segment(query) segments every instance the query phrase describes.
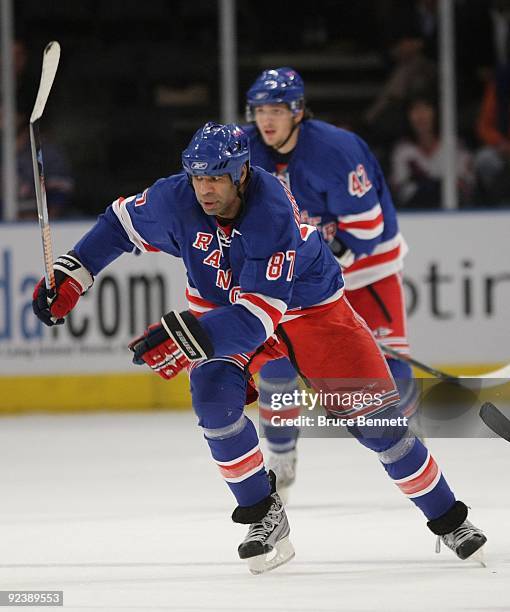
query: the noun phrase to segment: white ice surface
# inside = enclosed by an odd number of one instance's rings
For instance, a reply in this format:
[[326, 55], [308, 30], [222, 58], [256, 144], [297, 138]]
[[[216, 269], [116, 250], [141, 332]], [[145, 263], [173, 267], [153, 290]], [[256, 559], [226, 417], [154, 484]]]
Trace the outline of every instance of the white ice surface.
[[449, 550], [434, 554], [435, 541], [418, 510], [390, 482], [374, 455], [351, 439], [300, 439], [299, 470], [288, 510], [296, 556], [289, 564], [262, 576], [252, 576], [235, 551], [246, 529], [229, 521], [234, 502], [214, 465], [191, 412], [146, 414], [99, 414], [87, 416], [34, 416], [0, 419], [0, 589], [63, 589], [65, 607], [43, 609], [129, 611], [173, 610], [185, 612], [256, 612], [395, 611], [510, 610], [510, 445], [501, 439], [433, 440], [430, 446], [458, 497], [472, 507], [471, 520], [485, 530], [489, 540], [486, 548], [487, 568], [457, 559]]

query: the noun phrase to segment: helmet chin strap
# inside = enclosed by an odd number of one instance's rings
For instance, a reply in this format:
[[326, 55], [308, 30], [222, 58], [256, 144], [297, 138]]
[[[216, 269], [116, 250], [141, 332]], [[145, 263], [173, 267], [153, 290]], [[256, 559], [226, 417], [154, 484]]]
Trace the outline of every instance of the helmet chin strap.
[[279, 152], [280, 149], [286, 145], [294, 133], [301, 123], [301, 119], [300, 121], [296, 122], [293, 126], [289, 132], [288, 136], [280, 143], [271, 147], [272, 148], [276, 151]]

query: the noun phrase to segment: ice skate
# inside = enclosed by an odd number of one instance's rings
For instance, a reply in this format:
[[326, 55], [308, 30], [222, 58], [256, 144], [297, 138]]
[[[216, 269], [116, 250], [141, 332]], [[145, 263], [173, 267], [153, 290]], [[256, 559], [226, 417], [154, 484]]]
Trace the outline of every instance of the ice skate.
[[[461, 502], [457, 501], [451, 510], [443, 516], [428, 523], [429, 528], [437, 535], [436, 552], [440, 553], [441, 541], [456, 554], [460, 559], [464, 560], [468, 559], [477, 561], [485, 566], [485, 561], [482, 547], [486, 544], [487, 539], [483, 532], [472, 524], [467, 518], [467, 507]], [[454, 528], [444, 532], [448, 527]]]
[[441, 541], [457, 555], [460, 559], [465, 560], [469, 558], [480, 562], [485, 565], [482, 546], [486, 543], [487, 539], [481, 530], [477, 528], [469, 521], [465, 520], [462, 525], [449, 534], [438, 536], [436, 548], [436, 552], [440, 552]]
[[271, 494], [266, 498], [254, 506], [246, 507], [238, 506], [231, 517], [235, 523], [250, 524], [248, 534], [238, 548], [239, 557], [248, 561], [249, 570], [253, 574], [259, 574], [274, 569], [292, 559], [295, 554], [293, 546], [289, 539], [290, 528], [283, 504], [276, 490], [276, 478], [274, 472], [269, 471], [269, 477], [271, 485]]
[[297, 451], [295, 448], [290, 451], [279, 453], [269, 451], [266, 462], [268, 471], [271, 470], [276, 474], [277, 489], [279, 496], [284, 504], [288, 504], [289, 490], [295, 481], [296, 473]]

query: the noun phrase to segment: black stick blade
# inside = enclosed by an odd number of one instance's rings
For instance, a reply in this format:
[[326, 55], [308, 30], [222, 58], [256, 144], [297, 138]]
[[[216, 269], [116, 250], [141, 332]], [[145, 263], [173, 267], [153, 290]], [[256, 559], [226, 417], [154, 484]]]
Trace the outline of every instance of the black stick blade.
[[494, 404], [487, 402], [482, 405], [479, 413], [480, 417], [489, 428], [501, 437], [510, 442], [510, 421]]

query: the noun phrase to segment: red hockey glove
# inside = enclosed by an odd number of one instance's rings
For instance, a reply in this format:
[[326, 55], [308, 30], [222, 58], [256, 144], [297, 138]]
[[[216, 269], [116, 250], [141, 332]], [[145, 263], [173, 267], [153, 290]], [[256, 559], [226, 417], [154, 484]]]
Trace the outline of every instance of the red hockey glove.
[[286, 357], [288, 358], [288, 353], [285, 344], [279, 340], [279, 339], [274, 333], [257, 350], [250, 354], [250, 360], [248, 364], [248, 371], [253, 376], [260, 371], [261, 368], [269, 361]]
[[64, 323], [64, 318], [75, 306], [80, 296], [84, 294], [92, 285], [94, 280], [91, 274], [81, 263], [74, 252], [70, 251], [67, 255], [60, 256], [54, 263], [54, 271], [56, 287], [54, 296], [46, 287], [44, 277], [39, 281], [34, 289], [32, 305], [34, 313], [40, 320], [48, 326], [58, 325]]
[[146, 364], [164, 379], [171, 379], [184, 369], [193, 361], [212, 357], [214, 353], [213, 347], [208, 337], [197, 319], [190, 313], [186, 311], [179, 313], [172, 311], [162, 317], [160, 324], [153, 324], [145, 331], [143, 335], [135, 339], [129, 344], [129, 348], [134, 352], [133, 363], [140, 365]]

